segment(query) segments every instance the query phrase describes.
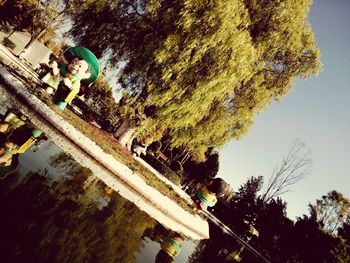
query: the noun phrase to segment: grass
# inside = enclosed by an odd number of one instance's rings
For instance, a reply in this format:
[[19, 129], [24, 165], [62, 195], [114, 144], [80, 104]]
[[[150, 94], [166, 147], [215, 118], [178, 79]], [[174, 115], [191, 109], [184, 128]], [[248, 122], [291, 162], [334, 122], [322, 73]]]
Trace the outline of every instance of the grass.
[[57, 108], [52, 102], [52, 98], [44, 92], [34, 83], [31, 81], [20, 76], [21, 80], [28, 88], [28, 90], [45, 103], [56, 113], [62, 117], [79, 131], [98, 145], [107, 153], [113, 156], [117, 160], [123, 163], [144, 179], [146, 183], [160, 192], [178, 204], [184, 209], [189, 212], [194, 213], [193, 209], [190, 206], [187, 201], [182, 198], [170, 187], [162, 181], [154, 174], [133, 158], [132, 154], [122, 146], [119, 143], [112, 135], [102, 130], [87, 122], [70, 110], [66, 109], [63, 111]]
[[180, 197], [174, 190], [162, 181], [158, 179], [156, 175], [155, 175], [136, 160], [134, 159], [132, 155], [127, 149], [120, 145], [118, 141], [110, 134], [104, 131], [85, 121], [68, 109], [62, 111], [56, 107], [51, 107], [55, 112], [61, 116], [83, 134], [95, 142], [99, 146], [107, 153], [112, 155], [114, 158], [123, 163], [136, 173], [144, 178], [147, 184], [156, 189], [180, 205], [189, 212], [193, 212], [193, 210], [188, 207], [188, 202]]

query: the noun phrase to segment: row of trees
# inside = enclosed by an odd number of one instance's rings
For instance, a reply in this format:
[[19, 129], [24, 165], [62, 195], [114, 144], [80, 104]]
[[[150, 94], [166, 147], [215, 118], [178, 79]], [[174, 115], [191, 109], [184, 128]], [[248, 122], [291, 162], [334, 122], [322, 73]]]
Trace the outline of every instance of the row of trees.
[[[138, 4], [133, 1], [119, 1], [117, 5], [91, 4], [76, 17], [72, 33], [77, 40], [102, 54], [110, 48], [115, 53], [111, 59], [124, 59], [128, 61], [120, 81], [124, 88], [141, 93], [138, 97], [130, 99], [130, 103], [141, 113], [146, 106], [153, 106], [157, 109], [153, 115], [139, 123], [139, 137], [153, 135], [153, 140], [158, 140], [166, 136], [170, 145], [191, 153], [194, 159], [203, 161], [208, 147], [219, 147], [232, 138], [238, 138], [247, 132], [253, 122], [254, 114], [265, 108], [274, 99], [279, 99], [288, 92], [294, 79], [305, 77], [317, 72], [319, 68], [319, 56], [311, 29], [307, 22], [307, 14], [311, 1], [300, 1], [297, 5], [291, 1], [270, 1], [258, 3], [254, 1], [209, 1], [185, 1], [142, 1]], [[125, 117], [130, 117], [127, 110]], [[97, 19], [87, 19], [93, 17]]]
[[[295, 141], [279, 165], [273, 171], [264, 187], [264, 176], [250, 178], [232, 195], [228, 194], [229, 198], [222, 200], [215, 207], [212, 212], [236, 233], [272, 262], [350, 262], [350, 200], [340, 193], [334, 190], [323, 196], [313, 204], [309, 204], [309, 214], [298, 217], [295, 222], [287, 217], [287, 203], [281, 199], [281, 195], [287, 192], [294, 185], [310, 172], [311, 163], [310, 152], [301, 141]], [[210, 224], [210, 240], [201, 242], [192, 256], [190, 262], [235, 262], [240, 260], [244, 262], [262, 262], [238, 243], [230, 236], [225, 234], [214, 224]]]
[[[9, 17], [10, 11], [1, 19], [24, 29], [43, 30], [49, 24], [41, 25], [37, 19], [50, 10], [45, 6], [55, 7], [54, 19], [64, 5], [64, 14], [71, 19], [73, 26], [69, 35], [78, 43], [89, 48], [99, 57], [104, 57], [112, 67], [123, 61], [125, 65], [119, 80], [120, 84], [129, 94], [116, 109], [111, 106], [118, 117], [130, 119], [133, 126], [137, 126], [137, 136], [141, 139], [146, 137], [151, 141], [162, 141], [171, 147], [190, 154], [193, 160], [204, 161], [209, 148], [222, 146], [231, 139], [238, 139], [248, 131], [252, 124], [255, 114], [267, 108], [272, 100], [278, 100], [287, 94], [296, 78], [305, 78], [318, 72], [320, 67], [319, 54], [307, 16], [311, 0], [296, 2], [291, 0], [275, 1], [236, 0], [228, 2], [224, 1], [155, 0], [132, 1], [128, 0], [112, 1], [99, 0], [83, 1], [40, 1], [41, 5], [19, 0], [6, 2], [1, 9], [22, 10]], [[96, 100], [102, 99], [102, 89], [95, 89]], [[28, 12], [29, 3], [34, 12]], [[145, 114], [151, 108], [151, 113]]]
[[[245, 240], [249, 240], [251, 245], [272, 262], [350, 262], [350, 217], [349, 200], [337, 191], [331, 191], [315, 203], [309, 205], [309, 214], [297, 218], [295, 222], [288, 218], [286, 214], [287, 204], [280, 198], [274, 198], [264, 201], [263, 195], [258, 193], [263, 183], [262, 177], [251, 177], [239, 190], [232, 200], [224, 205], [220, 203], [213, 213]], [[243, 249], [231, 236], [226, 235], [214, 225], [210, 225], [211, 229], [211, 240], [203, 241], [192, 256], [190, 262], [234, 262], [238, 259], [242, 262], [262, 262], [248, 251]], [[252, 235], [252, 226], [258, 231], [258, 235]], [[331, 221], [331, 228], [328, 227]]]

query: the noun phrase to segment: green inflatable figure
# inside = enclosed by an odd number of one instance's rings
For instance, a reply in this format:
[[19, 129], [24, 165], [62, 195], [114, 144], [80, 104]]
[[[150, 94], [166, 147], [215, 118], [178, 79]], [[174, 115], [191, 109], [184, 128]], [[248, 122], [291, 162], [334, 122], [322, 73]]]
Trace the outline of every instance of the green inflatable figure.
[[89, 87], [93, 82], [97, 80], [100, 70], [98, 61], [95, 55], [89, 50], [83, 47], [72, 47], [65, 51], [60, 58], [62, 63], [63, 64], [59, 67], [56, 61], [49, 62], [49, 65], [51, 69], [50, 72], [45, 75], [42, 80], [46, 85], [46, 90], [50, 95], [55, 91], [54, 100], [58, 107], [63, 110], [67, 105], [71, 103], [80, 90]]

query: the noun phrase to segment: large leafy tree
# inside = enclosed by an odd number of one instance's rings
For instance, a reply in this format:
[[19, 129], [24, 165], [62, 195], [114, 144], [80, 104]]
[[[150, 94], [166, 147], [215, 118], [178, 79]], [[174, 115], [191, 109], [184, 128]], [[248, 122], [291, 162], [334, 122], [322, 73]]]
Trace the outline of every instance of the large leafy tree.
[[157, 134], [157, 140], [166, 133], [171, 147], [182, 148], [193, 155], [195, 160], [204, 160], [207, 147], [216, 147], [222, 145], [232, 138], [238, 138], [247, 132], [252, 125], [254, 115], [267, 107], [272, 100], [279, 99], [289, 91], [295, 78], [304, 78], [317, 72], [320, 66], [319, 55], [307, 16], [311, 1], [248, 1], [190, 1], [182, 0], [170, 1], [166, 0], [158, 1], [151, 0], [137, 1], [122, 0], [117, 2], [99, 1], [90, 1], [82, 6], [74, 16], [74, 24], [72, 33], [79, 42], [95, 51], [99, 55], [107, 54], [113, 64], [123, 59], [127, 63], [120, 81], [123, 87], [140, 92], [136, 100], [132, 101], [132, 114], [141, 112], [144, 107], [154, 106], [157, 110], [152, 118], [147, 118], [139, 122], [138, 137]]

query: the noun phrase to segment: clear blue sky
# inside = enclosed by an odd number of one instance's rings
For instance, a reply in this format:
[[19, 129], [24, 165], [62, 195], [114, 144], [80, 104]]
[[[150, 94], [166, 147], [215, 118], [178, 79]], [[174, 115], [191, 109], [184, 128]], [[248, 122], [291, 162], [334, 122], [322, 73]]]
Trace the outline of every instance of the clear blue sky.
[[272, 104], [267, 111], [256, 116], [254, 126], [246, 136], [239, 141], [233, 141], [220, 150], [220, 167], [218, 176], [225, 178], [236, 190], [248, 177], [262, 175], [267, 178], [272, 172], [274, 167], [279, 163], [287, 152], [293, 140], [298, 139], [306, 143], [312, 152], [312, 172], [304, 179], [292, 187], [291, 191], [281, 197], [288, 203], [288, 215], [291, 219], [308, 213], [308, 203], [314, 203], [316, 199], [334, 189], [350, 198], [350, 56], [350, 0], [314, 0], [309, 15], [309, 20], [317, 40], [317, 44], [322, 56], [323, 69], [317, 77], [297, 81], [292, 91], [279, 103]]

